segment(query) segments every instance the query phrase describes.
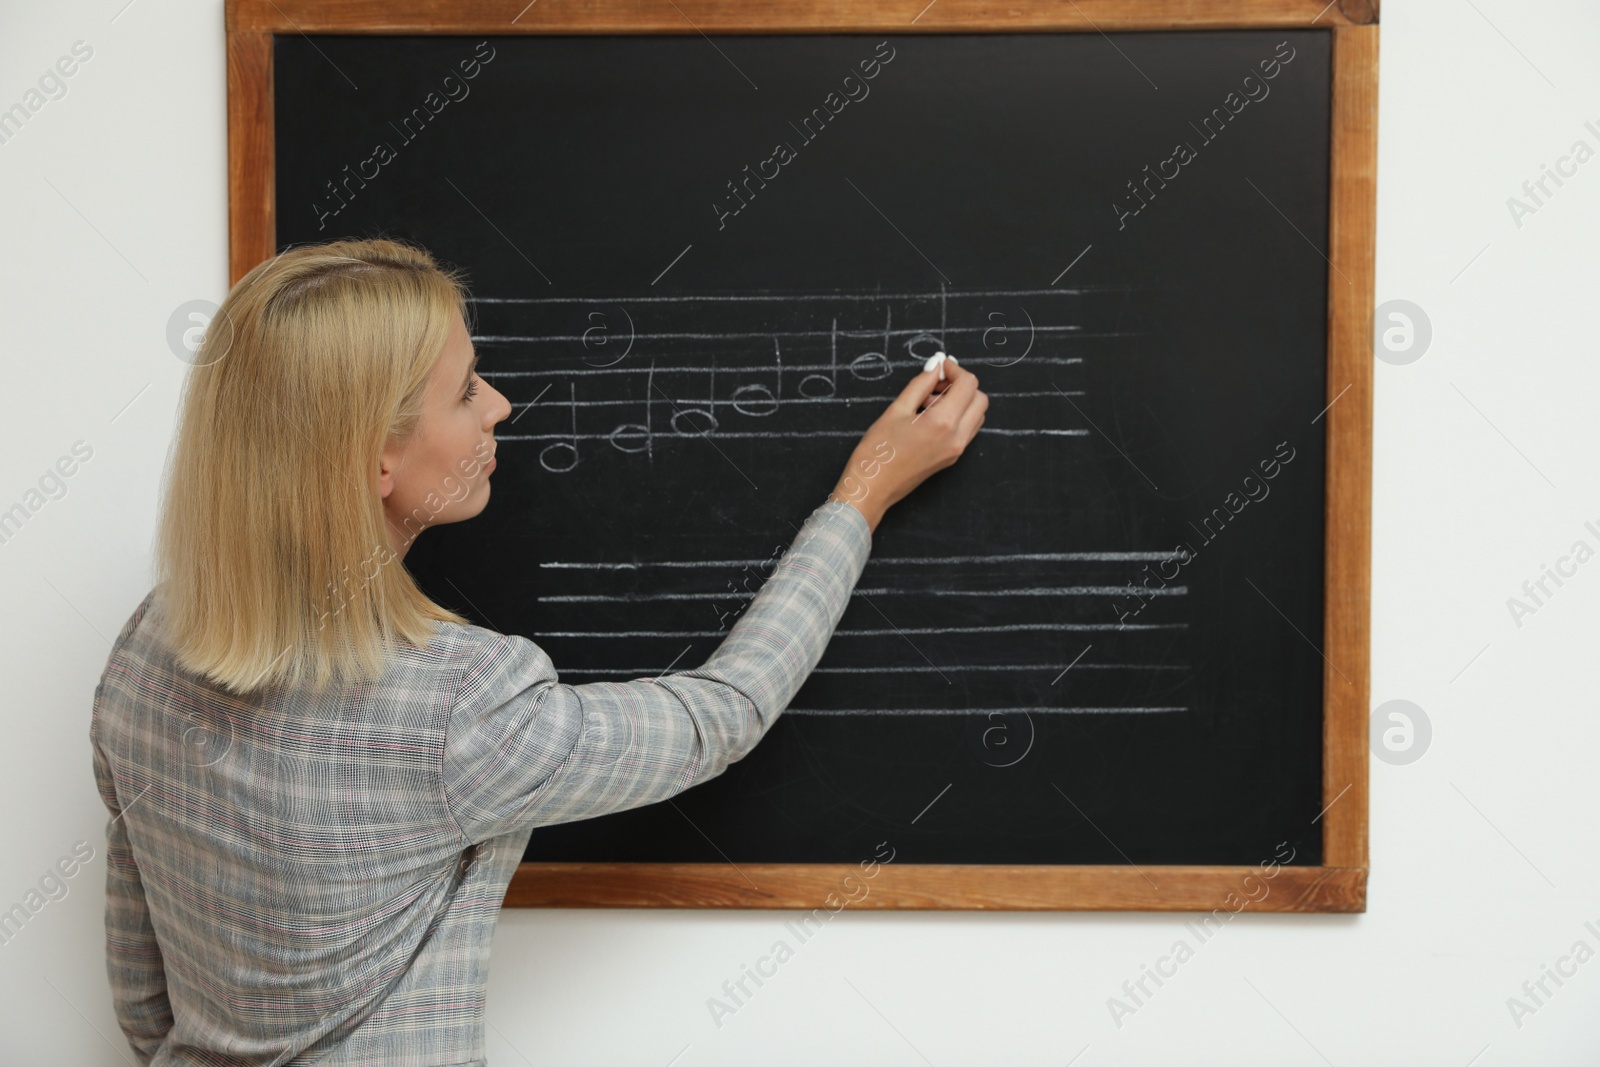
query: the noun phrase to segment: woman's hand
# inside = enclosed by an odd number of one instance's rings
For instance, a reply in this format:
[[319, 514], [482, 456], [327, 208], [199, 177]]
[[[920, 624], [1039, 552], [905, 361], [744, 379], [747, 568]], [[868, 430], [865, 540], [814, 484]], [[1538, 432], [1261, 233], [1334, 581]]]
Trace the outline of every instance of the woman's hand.
[[863, 514], [874, 531], [888, 508], [906, 496], [932, 474], [955, 463], [984, 422], [989, 397], [979, 389], [976, 375], [959, 367], [952, 357], [943, 362], [947, 380], [940, 382], [937, 369], [923, 371], [913, 378], [862, 438], [829, 499], [849, 502]]

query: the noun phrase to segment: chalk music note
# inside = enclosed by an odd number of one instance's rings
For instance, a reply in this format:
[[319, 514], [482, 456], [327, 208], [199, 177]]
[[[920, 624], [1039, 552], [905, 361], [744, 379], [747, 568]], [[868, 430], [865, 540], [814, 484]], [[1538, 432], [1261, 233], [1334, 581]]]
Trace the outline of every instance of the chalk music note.
[[[539, 452], [540, 465], [546, 470], [555, 473], [563, 473], [571, 470], [577, 466], [580, 460], [580, 455], [577, 443], [578, 439], [577, 426], [577, 408], [575, 383], [569, 383], [572, 432], [570, 442], [558, 442], [548, 445]], [[562, 449], [570, 454], [570, 462], [560, 466], [560, 461], [549, 458], [552, 453], [559, 453]]]
[[[744, 415], [757, 416], [769, 416], [777, 412], [781, 404], [782, 365], [781, 352], [778, 341], [773, 338], [776, 370], [776, 391], [758, 383], [748, 384], [740, 387], [732, 393], [731, 403], [735, 410]], [[747, 408], [745, 405], [752, 402], [756, 404], [771, 403], [765, 410]], [[747, 395], [756, 398], [752, 401], [744, 399]]]
[[[904, 350], [918, 366], [937, 353], [946, 350], [944, 339], [948, 326], [948, 296], [942, 285], [939, 294], [939, 310], [940, 323], [937, 335], [926, 331], [916, 331], [904, 344]], [[887, 351], [887, 340], [884, 347]], [[918, 345], [925, 346], [919, 349]]]
[[[681, 436], [711, 433], [718, 429], [719, 423], [714, 412], [716, 402], [715, 381], [715, 356], [710, 358], [708, 396], [705, 408], [674, 406], [675, 410], [671, 418], [672, 429]], [[690, 414], [702, 415], [707, 421], [707, 425], [701, 427], [697, 426], [691, 421], [687, 430], [680, 427], [678, 421], [681, 417]]]
[[[807, 375], [799, 382], [798, 389], [801, 396], [812, 399], [831, 398], [837, 394], [837, 353], [838, 319], [833, 317], [830, 333], [830, 368], [827, 374], [815, 373]], [[813, 381], [820, 382], [828, 388], [826, 393], [807, 393], [807, 384]]]
[[[849, 368], [853, 376], [859, 380], [873, 381], [881, 379], [892, 373], [893, 368], [886, 354], [889, 348], [891, 333], [892, 311], [886, 312], [882, 351], [862, 353], [853, 359]], [[876, 373], [869, 372], [876, 368]]]
[[[947, 328], [948, 311], [946, 294], [942, 285], [939, 296], [940, 316], [940, 327], [937, 335], [926, 331], [916, 331], [905, 341], [903, 346], [907, 354], [917, 365], [921, 365], [938, 352], [946, 350], [943, 338]], [[888, 344], [886, 336], [885, 348], [887, 352]]]
[[630, 453], [647, 452], [653, 460], [653, 434], [652, 423], [654, 358], [648, 368], [645, 398], [645, 422], [641, 424], [619, 424], [606, 436], [611, 444], [619, 450]]
[[945, 350], [944, 342], [938, 337], [928, 332], [919, 332], [907, 340], [904, 344], [904, 348], [911, 357], [919, 363], [925, 363], [927, 359], [936, 353]]

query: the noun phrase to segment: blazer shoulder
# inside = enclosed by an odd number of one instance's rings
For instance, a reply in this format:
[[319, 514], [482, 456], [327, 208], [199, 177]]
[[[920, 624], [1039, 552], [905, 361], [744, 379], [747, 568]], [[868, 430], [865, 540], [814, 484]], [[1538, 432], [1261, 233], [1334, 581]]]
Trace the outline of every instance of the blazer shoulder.
[[481, 703], [485, 700], [506, 699], [518, 692], [559, 679], [556, 670], [548, 654], [535, 642], [521, 635], [504, 633], [473, 625], [452, 624], [454, 629], [445, 636], [445, 651], [457, 668], [450, 678], [454, 706]]
[[[106, 693], [108, 682], [119, 661], [126, 661], [132, 645], [136, 645], [144, 636], [139, 628], [156, 608], [158, 588], [152, 588], [141, 600], [124, 623], [113, 642], [105, 664], [97, 681], [92, 698], [89, 731], [92, 743], [98, 739], [100, 727], [100, 713]], [[130, 651], [147, 654], [147, 650], [134, 648]]]

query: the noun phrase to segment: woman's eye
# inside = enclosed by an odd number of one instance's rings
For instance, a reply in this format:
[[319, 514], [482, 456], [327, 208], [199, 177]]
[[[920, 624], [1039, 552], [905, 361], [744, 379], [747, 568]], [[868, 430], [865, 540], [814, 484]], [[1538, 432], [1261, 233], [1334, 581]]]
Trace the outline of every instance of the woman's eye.
[[475, 397], [477, 390], [478, 380], [475, 376], [469, 381], [463, 401], [469, 402]]

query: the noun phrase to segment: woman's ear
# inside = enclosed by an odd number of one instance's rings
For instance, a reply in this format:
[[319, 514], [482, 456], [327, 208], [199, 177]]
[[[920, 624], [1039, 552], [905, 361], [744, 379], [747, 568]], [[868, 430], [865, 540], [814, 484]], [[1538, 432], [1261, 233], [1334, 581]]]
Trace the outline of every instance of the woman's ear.
[[397, 472], [405, 451], [391, 439], [385, 446], [380, 455], [380, 498], [387, 499], [394, 490]]

